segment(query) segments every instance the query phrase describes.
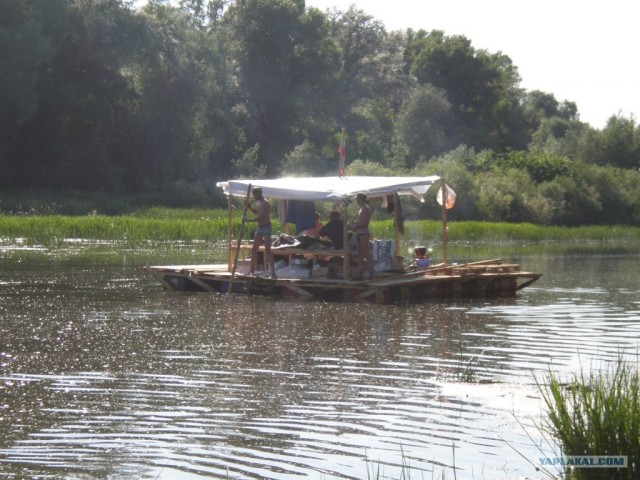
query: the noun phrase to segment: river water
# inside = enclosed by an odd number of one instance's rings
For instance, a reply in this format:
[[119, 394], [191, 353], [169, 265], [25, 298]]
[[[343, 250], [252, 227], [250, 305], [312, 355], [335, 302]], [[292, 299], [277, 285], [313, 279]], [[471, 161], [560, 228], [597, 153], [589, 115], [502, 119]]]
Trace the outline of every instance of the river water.
[[[561, 376], [594, 369], [621, 355], [636, 361], [640, 340], [640, 286], [637, 248], [563, 248], [507, 249], [504, 259], [545, 275], [515, 299], [435, 302], [388, 306], [295, 301], [264, 297], [164, 293], [154, 279], [136, 270], [146, 264], [211, 263], [212, 245], [152, 245], [134, 248], [64, 241], [57, 248], [34, 248], [13, 244], [0, 247], [0, 478], [139, 479], [271, 478], [276, 479], [450, 478], [465, 479], [544, 478], [539, 458], [560, 454], [552, 440], [540, 430], [545, 418], [536, 379], [543, 381], [549, 369]], [[464, 252], [471, 260], [484, 258], [472, 249]]]

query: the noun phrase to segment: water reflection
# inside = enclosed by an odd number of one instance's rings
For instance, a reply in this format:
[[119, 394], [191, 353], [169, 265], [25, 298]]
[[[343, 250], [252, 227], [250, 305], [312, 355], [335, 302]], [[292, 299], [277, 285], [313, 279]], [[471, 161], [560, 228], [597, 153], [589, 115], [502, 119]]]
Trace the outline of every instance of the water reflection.
[[376, 478], [399, 478], [406, 467], [418, 478], [452, 477], [455, 466], [457, 478], [497, 478], [536, 477], [537, 443], [544, 445], [532, 423], [540, 414], [539, 396], [532, 377], [551, 368], [567, 373], [590, 363], [592, 358], [614, 358], [621, 350], [631, 356], [637, 354], [640, 313], [634, 255], [598, 256], [530, 255], [523, 263], [546, 274], [541, 281], [514, 300], [431, 303], [413, 306], [383, 306], [284, 301], [269, 298], [195, 294], [164, 294], [152, 279], [133, 273], [136, 265], [148, 263], [135, 254], [113, 251], [99, 258], [34, 252], [4, 259], [0, 296], [0, 474], [22, 477], [119, 478]]

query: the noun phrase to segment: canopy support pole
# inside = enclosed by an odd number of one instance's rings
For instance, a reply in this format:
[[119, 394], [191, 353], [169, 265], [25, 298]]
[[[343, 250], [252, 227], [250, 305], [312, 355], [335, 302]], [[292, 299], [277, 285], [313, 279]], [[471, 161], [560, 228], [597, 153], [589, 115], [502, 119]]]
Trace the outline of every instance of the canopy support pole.
[[238, 235], [237, 244], [235, 252], [233, 266], [231, 272], [231, 276], [228, 287], [227, 293], [232, 293], [233, 283], [238, 264], [240, 249], [244, 233], [246, 220], [246, 216], [249, 205], [250, 198], [252, 185], [249, 183], [244, 203], [241, 222], [240, 226], [240, 230]]
[[343, 261], [343, 279], [347, 280], [350, 279], [350, 248], [349, 243], [348, 220], [348, 204], [346, 200], [343, 204], [342, 212], [343, 230], [343, 248], [344, 252]]
[[443, 264], [448, 265], [447, 245], [448, 241], [447, 234], [447, 217], [448, 189], [445, 183], [445, 179], [441, 177], [442, 201], [442, 246]]
[[232, 195], [227, 195], [228, 205], [228, 229], [227, 234], [228, 232], [227, 239], [228, 245], [227, 249], [228, 257], [228, 271], [231, 272], [233, 268], [232, 242]]
[[400, 198], [398, 193], [394, 193], [394, 219], [395, 241], [395, 247], [394, 256], [396, 257], [400, 256], [400, 240], [401, 242], [400, 224], [401, 220], [400, 215]]

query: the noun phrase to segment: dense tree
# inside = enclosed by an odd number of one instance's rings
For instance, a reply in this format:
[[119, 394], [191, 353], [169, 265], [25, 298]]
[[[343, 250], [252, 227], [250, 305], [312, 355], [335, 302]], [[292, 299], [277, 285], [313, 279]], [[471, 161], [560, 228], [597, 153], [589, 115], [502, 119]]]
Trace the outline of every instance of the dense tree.
[[[30, 124], [21, 129], [13, 151], [14, 156], [22, 155], [22, 159], [29, 167], [25, 170], [29, 176], [16, 181], [64, 187], [79, 185], [92, 189], [111, 188], [114, 172], [110, 167], [110, 160], [114, 155], [114, 141], [127, 127], [127, 107], [132, 93], [120, 72], [121, 67], [132, 51], [128, 35], [131, 31], [129, 22], [136, 21], [130, 11], [116, 0], [101, 2], [79, 1], [68, 7], [65, 14], [49, 20], [48, 33], [53, 52], [51, 62], [39, 70], [38, 97], [39, 111], [31, 119]], [[38, 142], [31, 141], [36, 133]]]
[[338, 80], [330, 101], [334, 102], [334, 116], [337, 121], [336, 130], [344, 126], [349, 133], [351, 155], [356, 158], [364, 159], [385, 164], [391, 162], [395, 119], [404, 99], [415, 83], [411, 77], [405, 73], [403, 56], [405, 39], [404, 35], [397, 33], [388, 34], [380, 21], [353, 6], [345, 12], [335, 11], [330, 13], [331, 35], [337, 45], [340, 55]]
[[524, 106], [526, 114], [532, 118], [532, 123], [539, 123], [542, 119], [547, 118], [558, 117], [567, 121], [574, 121], [578, 120], [577, 105], [573, 102], [565, 101], [561, 103], [557, 101], [554, 95], [543, 91], [535, 90], [524, 94], [522, 102]]
[[[0, 2], [0, 184], [7, 186], [28, 183], [28, 179], [36, 173], [30, 167], [30, 163], [16, 146], [20, 134], [34, 119], [38, 115], [39, 85], [42, 80], [41, 75], [50, 64], [54, 53], [51, 40], [49, 25], [58, 23], [65, 14], [65, 5], [63, 0], [53, 0], [49, 2], [28, 2], [6, 1]], [[27, 138], [21, 137], [30, 144], [35, 143], [37, 132], [31, 128]], [[20, 162], [15, 159], [15, 155], [20, 155]]]
[[436, 30], [429, 33], [422, 30], [415, 32], [410, 31], [405, 54], [408, 71], [415, 76], [421, 84], [430, 84], [445, 91], [459, 129], [455, 133], [457, 144], [467, 143], [481, 149], [523, 148], [522, 139], [516, 132], [523, 124], [519, 107], [520, 92], [518, 85], [520, 79], [517, 70], [508, 57], [501, 54], [490, 54], [483, 50], [475, 50], [465, 36], [445, 36], [444, 32]]
[[397, 138], [406, 148], [407, 158], [403, 163], [407, 165], [427, 160], [434, 156], [445, 152], [455, 146], [450, 143], [451, 137], [448, 133], [453, 129], [454, 120], [451, 110], [451, 105], [448, 101], [443, 91], [428, 84], [424, 86], [418, 86], [406, 99], [398, 116], [397, 123]]
[[520, 89], [517, 69], [506, 55], [475, 49], [468, 38], [432, 31], [387, 32], [381, 22], [355, 7], [325, 12], [306, 7], [304, 0], [150, 0], [137, 11], [132, 0], [13, 0], [0, 3], [0, 185], [4, 188], [46, 187], [161, 194], [173, 198], [189, 192], [212, 191], [216, 180], [237, 176], [274, 176], [281, 173], [326, 175], [335, 172], [340, 131], [346, 127], [348, 173], [442, 175], [461, 195], [452, 218], [509, 220], [571, 225], [614, 222], [640, 224], [640, 128], [633, 117], [612, 116], [602, 131], [581, 122], [575, 102], [558, 102], [552, 94]]
[[[136, 116], [139, 120], [136, 145], [141, 151], [137, 152], [139, 166], [144, 172], [152, 168], [154, 173], [146, 177], [155, 184], [162, 186], [171, 181], [182, 178], [193, 182], [212, 168], [212, 156], [225, 150], [231, 126], [227, 110], [234, 96], [223, 91], [223, 85], [226, 80], [224, 63], [217, 44], [211, 41], [205, 29], [190, 29], [190, 19], [181, 10], [162, 4], [151, 4], [144, 10], [147, 39], [152, 45], [146, 49], [152, 54], [139, 57], [132, 69], [137, 93]], [[215, 165], [215, 169], [225, 170], [222, 165]]]
[[383, 24], [361, 10], [352, 6], [345, 12], [334, 12], [331, 18], [331, 35], [340, 50], [340, 82], [337, 94], [340, 98], [340, 103], [343, 107], [345, 117], [348, 111], [363, 99], [377, 97], [379, 93], [376, 89], [381, 85], [380, 77], [384, 75], [383, 69], [376, 59], [383, 51], [383, 45], [386, 34]]
[[335, 53], [329, 41], [326, 20], [317, 10], [305, 10], [304, 0], [239, 0], [230, 6], [223, 19], [229, 35], [231, 52], [237, 67], [246, 115], [245, 133], [248, 145], [260, 145], [259, 155], [268, 175], [276, 174], [285, 153], [305, 138], [304, 126], [307, 115], [323, 108], [319, 104], [331, 85]]
[[630, 169], [636, 169], [640, 168], [640, 125], [637, 126], [633, 118], [627, 118], [617, 115], [610, 118], [606, 126], [601, 133], [596, 136], [595, 148], [592, 154], [594, 163], [602, 165], [608, 165]]
[[203, 29], [208, 31], [214, 29], [217, 25], [221, 18], [225, 8], [230, 2], [230, 0], [180, 0], [179, 3], [180, 7], [188, 13], [195, 27], [199, 29]]
[[535, 183], [541, 183], [552, 180], [557, 177], [569, 175], [572, 171], [572, 166], [571, 162], [568, 158], [543, 151], [526, 152], [524, 151], [510, 151], [494, 156], [491, 162], [492, 167], [504, 169], [515, 169], [527, 172]]

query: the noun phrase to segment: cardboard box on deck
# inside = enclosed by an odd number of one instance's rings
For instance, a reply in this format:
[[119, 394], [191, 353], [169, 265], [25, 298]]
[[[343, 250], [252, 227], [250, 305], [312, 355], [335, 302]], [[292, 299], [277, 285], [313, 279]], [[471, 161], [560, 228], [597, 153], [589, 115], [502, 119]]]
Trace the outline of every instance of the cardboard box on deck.
[[394, 256], [393, 260], [392, 261], [392, 270], [395, 271], [399, 272], [403, 272], [405, 271], [404, 258], [403, 256]]
[[329, 268], [316, 265], [315, 267], [311, 269], [311, 276], [314, 277], [320, 277], [327, 276], [329, 272]]
[[249, 273], [250, 269], [250, 260], [238, 260], [236, 270], [236, 272], [241, 274], [245, 274]]

